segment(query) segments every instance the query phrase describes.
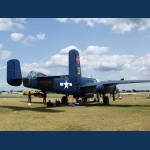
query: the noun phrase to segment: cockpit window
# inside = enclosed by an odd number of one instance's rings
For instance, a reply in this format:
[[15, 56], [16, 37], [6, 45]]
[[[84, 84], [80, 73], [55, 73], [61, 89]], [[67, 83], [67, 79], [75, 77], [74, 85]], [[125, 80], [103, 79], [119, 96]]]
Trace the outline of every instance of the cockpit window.
[[29, 78], [34, 77], [42, 77], [46, 76], [46, 75], [40, 72], [32, 71], [30, 72], [29, 72], [28, 76]]
[[96, 81], [98, 80], [94, 79], [94, 83], [98, 82]]

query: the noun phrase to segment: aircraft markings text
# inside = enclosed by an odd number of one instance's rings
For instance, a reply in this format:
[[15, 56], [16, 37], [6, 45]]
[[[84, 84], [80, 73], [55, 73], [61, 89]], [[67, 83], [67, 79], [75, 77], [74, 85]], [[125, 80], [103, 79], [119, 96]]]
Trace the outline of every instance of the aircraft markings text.
[[78, 67], [77, 70], [77, 74], [80, 74], [80, 67]]

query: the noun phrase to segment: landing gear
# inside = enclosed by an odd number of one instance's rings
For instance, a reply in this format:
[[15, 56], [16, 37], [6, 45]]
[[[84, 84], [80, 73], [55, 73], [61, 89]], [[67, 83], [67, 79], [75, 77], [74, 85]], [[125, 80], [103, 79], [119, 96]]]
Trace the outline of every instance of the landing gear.
[[61, 103], [64, 104], [68, 104], [68, 96], [63, 96], [61, 100]]
[[105, 105], [109, 105], [109, 100], [108, 96], [103, 95], [103, 104]]
[[113, 101], [115, 101], [115, 94], [113, 92]]

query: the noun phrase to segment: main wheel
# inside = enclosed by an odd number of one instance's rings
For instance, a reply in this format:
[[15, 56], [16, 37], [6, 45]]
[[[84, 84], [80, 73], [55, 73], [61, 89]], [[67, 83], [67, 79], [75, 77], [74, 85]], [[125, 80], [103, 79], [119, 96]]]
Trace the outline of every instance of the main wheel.
[[103, 104], [105, 105], [109, 105], [109, 99], [106, 95], [104, 98], [103, 96]]

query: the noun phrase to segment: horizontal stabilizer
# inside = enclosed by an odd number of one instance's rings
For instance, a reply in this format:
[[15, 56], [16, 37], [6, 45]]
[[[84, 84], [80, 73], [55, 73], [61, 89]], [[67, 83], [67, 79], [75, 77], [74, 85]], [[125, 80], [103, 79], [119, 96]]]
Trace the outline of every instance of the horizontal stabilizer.
[[7, 64], [7, 82], [9, 85], [16, 86], [20, 86], [22, 83], [22, 76], [21, 71], [20, 64], [19, 60], [15, 59], [12, 59], [8, 61]]

